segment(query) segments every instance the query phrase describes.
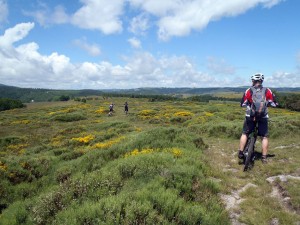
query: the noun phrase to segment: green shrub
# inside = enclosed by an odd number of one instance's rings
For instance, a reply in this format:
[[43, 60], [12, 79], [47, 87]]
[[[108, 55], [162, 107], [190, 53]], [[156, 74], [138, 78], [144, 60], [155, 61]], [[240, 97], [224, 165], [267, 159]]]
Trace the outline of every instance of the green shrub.
[[67, 166], [59, 168], [56, 172], [56, 181], [60, 183], [62, 183], [68, 181], [71, 175], [71, 169]]
[[68, 191], [69, 190], [63, 189], [59, 189], [61, 190], [53, 190], [52, 192], [45, 194], [39, 198], [32, 209], [32, 213], [33, 221], [37, 224], [46, 224], [51, 222], [58, 211], [65, 209], [67, 205], [72, 199], [72, 197]]
[[208, 148], [208, 145], [206, 144], [205, 143], [201, 137], [197, 137], [199, 138], [195, 138], [193, 141], [194, 145], [195, 143], [196, 148], [203, 150], [204, 149]]
[[12, 225], [23, 224], [27, 224], [28, 220], [28, 212], [26, 209], [26, 204], [23, 202], [25, 201], [16, 201], [11, 205], [9, 209], [7, 209], [3, 215], [1, 213], [0, 222], [3, 225]]
[[23, 104], [20, 100], [16, 100], [4, 98], [0, 98], [0, 111], [8, 110], [16, 108], [22, 108], [27, 106]]
[[0, 213], [12, 203], [13, 199], [13, 190], [12, 185], [6, 178], [5, 180], [5, 175], [4, 177], [2, 173], [0, 170], [1, 175], [0, 188]]
[[8, 137], [4, 137], [0, 138], [0, 147], [5, 147], [12, 144], [19, 144], [25, 141], [26, 140], [22, 137], [16, 136], [6, 136]]
[[77, 158], [82, 156], [84, 153], [79, 151], [68, 151], [70, 152], [66, 152], [62, 154], [61, 153], [61, 157], [60, 155], [61, 159], [66, 160], [66, 161], [69, 160], [77, 159]]
[[279, 117], [281, 118], [274, 118], [269, 124], [269, 133], [271, 138], [283, 137], [284, 136], [295, 135], [300, 134], [300, 127], [299, 120], [294, 119], [296, 118], [290, 119], [288, 119], [284, 117]]
[[59, 98], [60, 101], [69, 101], [70, 100], [70, 96], [65, 95], [61, 95]]
[[175, 116], [171, 118], [170, 121], [170, 122], [175, 123], [183, 123], [191, 118], [187, 117]]
[[160, 128], [155, 128], [147, 132], [143, 132], [139, 135], [135, 141], [132, 146], [132, 149], [136, 149], [134, 148], [141, 149], [146, 147], [153, 148], [163, 148], [178, 147], [187, 145], [190, 146], [194, 146], [193, 143], [193, 138], [197, 138], [191, 134], [189, 134], [186, 129], [170, 128], [166, 128], [158, 127]]

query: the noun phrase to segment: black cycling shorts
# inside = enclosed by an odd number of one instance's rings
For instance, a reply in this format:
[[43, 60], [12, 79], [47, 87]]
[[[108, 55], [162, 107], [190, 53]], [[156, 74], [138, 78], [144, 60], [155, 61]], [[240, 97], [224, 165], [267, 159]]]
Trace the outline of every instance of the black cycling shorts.
[[243, 134], [247, 134], [247, 135], [251, 133], [254, 129], [255, 128], [255, 124], [258, 123], [258, 136], [264, 137], [268, 137], [268, 118], [262, 118], [256, 119], [256, 121], [253, 120], [253, 117], [246, 117], [244, 122], [243, 129]]

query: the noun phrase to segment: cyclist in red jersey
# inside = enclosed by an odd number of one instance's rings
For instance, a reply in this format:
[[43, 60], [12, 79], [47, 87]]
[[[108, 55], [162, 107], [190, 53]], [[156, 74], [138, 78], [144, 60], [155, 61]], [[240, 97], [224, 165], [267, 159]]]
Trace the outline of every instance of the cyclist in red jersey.
[[[275, 96], [269, 88], [265, 88], [262, 84], [264, 80], [264, 74], [258, 73], [251, 76], [252, 83], [252, 87], [248, 88], [245, 92], [241, 101], [241, 107], [246, 107], [246, 115], [243, 127], [243, 131], [240, 139], [240, 143], [239, 147], [238, 156], [241, 160], [243, 157], [243, 150], [246, 144], [248, 136], [255, 128], [256, 123], [258, 123], [258, 136], [261, 136], [262, 140], [262, 162], [267, 164], [267, 155], [269, 142], [268, 139], [268, 117], [269, 119], [267, 107], [268, 106], [276, 107], [278, 104], [276, 103]], [[256, 92], [260, 92], [264, 102], [259, 104], [262, 105], [259, 116], [255, 113], [254, 96]]]

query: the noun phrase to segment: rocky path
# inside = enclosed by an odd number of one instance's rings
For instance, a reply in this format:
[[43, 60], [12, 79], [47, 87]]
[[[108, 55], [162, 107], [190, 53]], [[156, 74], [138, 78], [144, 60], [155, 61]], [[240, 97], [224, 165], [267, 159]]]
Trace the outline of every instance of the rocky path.
[[[240, 204], [247, 199], [244, 199], [241, 195], [250, 188], [259, 189], [260, 187], [255, 176], [249, 171], [245, 176], [245, 172], [242, 172], [243, 166], [238, 164], [236, 148], [236, 143], [230, 142], [224, 143], [224, 140], [213, 140], [208, 143], [209, 147], [205, 153], [209, 158], [214, 167], [217, 171], [221, 171], [217, 178], [227, 186], [228, 193], [219, 194], [228, 212], [233, 225], [245, 225], [238, 220], [244, 212], [241, 211]], [[284, 187], [279, 184], [291, 180], [300, 180], [300, 174], [294, 173], [296, 174], [285, 174], [267, 177], [262, 177], [271, 187], [272, 192], [268, 195], [279, 203], [284, 210], [291, 214], [300, 215], [300, 210], [295, 210], [291, 204], [291, 199]], [[272, 225], [280, 225], [278, 218], [274, 217], [269, 224]], [[299, 148], [299, 145], [292, 145], [290, 146], [278, 146], [277, 149], [290, 148], [290, 147]], [[300, 225], [300, 221], [295, 224]]]

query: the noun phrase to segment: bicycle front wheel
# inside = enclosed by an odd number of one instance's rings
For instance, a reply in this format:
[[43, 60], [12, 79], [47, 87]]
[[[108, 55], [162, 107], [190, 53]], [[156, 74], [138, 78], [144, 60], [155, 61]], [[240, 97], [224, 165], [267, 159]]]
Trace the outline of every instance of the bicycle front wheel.
[[247, 154], [245, 156], [245, 160], [244, 171], [247, 171], [249, 168], [252, 161], [253, 156], [254, 152], [254, 150], [255, 138], [253, 137], [252, 136], [250, 140], [249, 143], [250, 141], [248, 148]]

